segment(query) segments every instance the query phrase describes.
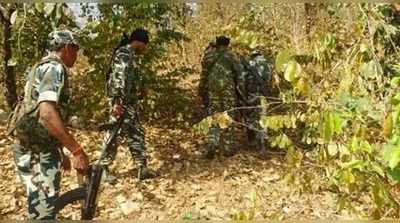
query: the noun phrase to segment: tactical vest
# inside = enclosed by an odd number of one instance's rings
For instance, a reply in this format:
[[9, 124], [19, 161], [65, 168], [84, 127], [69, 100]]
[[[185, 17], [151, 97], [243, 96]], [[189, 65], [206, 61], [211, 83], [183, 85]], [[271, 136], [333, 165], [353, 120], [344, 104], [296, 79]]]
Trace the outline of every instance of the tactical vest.
[[[29, 145], [32, 144], [58, 145], [57, 140], [50, 136], [47, 130], [39, 122], [38, 113], [37, 115], [39, 105], [37, 102], [37, 98], [33, 98], [33, 84], [36, 76], [37, 70], [39, 66], [52, 61], [56, 61], [62, 65], [64, 74], [64, 78], [59, 89], [59, 91], [62, 91], [67, 81], [67, 68], [63, 62], [59, 59], [54, 57], [50, 57], [42, 60], [31, 68], [28, 74], [27, 84], [25, 85], [24, 94], [24, 98], [17, 103], [12, 113], [10, 114], [7, 125], [7, 130], [8, 134], [12, 135], [19, 139], [21, 143]], [[59, 96], [62, 92], [58, 92]], [[68, 97], [68, 95], [64, 95], [64, 97]]]
[[227, 91], [235, 91], [235, 78], [230, 64], [231, 62], [226, 56], [227, 51], [215, 51], [210, 62], [205, 66], [208, 66], [208, 75], [207, 81], [208, 91], [210, 91], [217, 95], [222, 94]]

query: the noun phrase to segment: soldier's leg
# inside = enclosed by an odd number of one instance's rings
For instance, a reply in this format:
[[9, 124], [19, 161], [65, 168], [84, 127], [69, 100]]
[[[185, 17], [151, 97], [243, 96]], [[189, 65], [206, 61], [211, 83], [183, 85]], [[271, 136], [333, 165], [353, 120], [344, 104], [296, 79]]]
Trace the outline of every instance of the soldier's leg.
[[115, 158], [116, 156], [118, 146], [117, 141], [118, 137], [115, 137], [114, 139], [110, 141], [109, 139], [111, 134], [111, 130], [106, 132], [105, 136], [103, 141], [101, 154], [100, 159], [100, 164], [106, 167], [110, 165]]
[[138, 172], [137, 179], [142, 180], [155, 177], [158, 175], [154, 171], [150, 170], [147, 165], [148, 163], [148, 158], [145, 143], [145, 134], [144, 129], [141, 124], [136, 113], [135, 117], [130, 117], [126, 120], [128, 124], [127, 123], [127, 128], [123, 130], [126, 137], [127, 142], [133, 159], [135, 160]]
[[126, 138], [127, 143], [131, 154], [133, 159], [135, 160], [137, 166], [147, 166], [147, 157], [145, 143], [145, 134], [144, 130], [139, 121], [136, 117], [131, 116], [126, 118], [123, 133]]
[[[102, 145], [102, 149], [100, 159], [100, 164], [106, 167], [110, 165], [115, 158], [116, 156], [118, 145], [118, 139], [120, 132], [116, 133], [119, 135], [116, 137], [114, 137], [111, 141], [110, 138], [111, 133], [112, 135], [112, 130], [108, 130], [105, 135], [103, 141]], [[114, 117], [110, 117], [110, 122], [115, 122], [117, 121]]]
[[231, 156], [235, 154], [235, 147], [234, 149], [236, 139], [235, 134], [235, 128], [232, 126], [231, 126], [226, 129], [224, 129], [223, 134], [223, 152], [224, 156]]
[[267, 130], [262, 128], [259, 121], [262, 115], [265, 114], [262, 110], [263, 109], [257, 109], [254, 113], [253, 115], [252, 122], [255, 129], [257, 129], [256, 136], [257, 148], [259, 151], [262, 158], [266, 158], [267, 155], [266, 150], [266, 144]]
[[[231, 156], [235, 154], [235, 149], [234, 147], [236, 142], [235, 129], [233, 125], [231, 124], [228, 128], [224, 129], [222, 138], [223, 148], [223, 152], [225, 156]], [[222, 111], [226, 111], [235, 108], [238, 104], [236, 101], [236, 96], [232, 95], [226, 94], [224, 98], [221, 98], [221, 109]], [[233, 112], [229, 112], [229, 116], [234, 119], [237, 115], [237, 111], [231, 111]]]
[[256, 146], [257, 138], [257, 131], [254, 130], [257, 129], [257, 117], [255, 117], [256, 115], [256, 111], [252, 110], [249, 110], [246, 114], [246, 124], [248, 127], [246, 128], [247, 140], [249, 146], [252, 147]]
[[219, 126], [214, 124], [210, 127], [208, 134], [207, 135], [208, 146], [207, 147], [208, 151], [213, 152], [215, 152], [217, 149], [219, 145], [221, 133], [221, 130]]
[[138, 166], [147, 166], [147, 156], [145, 144], [145, 137], [143, 128], [139, 125], [135, 126], [131, 126], [130, 129], [131, 130], [127, 135], [127, 141], [132, 158], [133, 158]]
[[259, 114], [254, 120], [253, 123], [254, 123], [253, 125], [257, 130], [256, 135], [257, 145], [259, 150], [262, 151], [266, 149], [265, 147], [266, 145], [265, 143], [267, 135], [267, 131], [264, 129], [262, 127], [259, 122], [260, 118]]
[[[218, 149], [220, 142], [221, 131], [219, 126], [214, 124], [212, 124], [207, 134], [207, 151], [205, 155], [206, 158], [210, 159], [214, 158], [217, 149]], [[219, 99], [218, 97], [212, 94], [210, 94], [209, 99], [209, 105], [207, 109], [207, 112], [209, 116], [214, 114], [219, 111], [220, 104]]]
[[266, 158], [267, 154], [266, 147], [266, 136], [267, 138], [266, 130], [261, 130], [261, 132], [259, 132], [257, 136], [258, 140], [258, 146], [260, 153], [260, 155], [264, 158]]
[[[103, 166], [104, 170], [103, 178], [105, 182], [110, 183], [115, 183], [117, 179], [117, 177], [110, 171], [109, 166], [115, 159], [117, 153], [118, 145], [118, 140], [120, 133], [120, 132], [117, 133], [118, 135], [112, 139], [110, 139], [111, 133], [112, 135], [112, 130], [108, 130], [105, 135], [103, 141], [102, 145], [102, 149], [100, 157], [100, 161], [99, 164]], [[113, 121], [117, 121], [112, 119], [111, 119]]]
[[25, 185], [28, 199], [28, 219], [38, 219], [42, 220], [55, 219], [54, 206], [53, 207], [54, 202], [58, 197], [60, 188], [61, 174], [60, 168], [61, 166], [61, 157], [57, 148], [47, 148], [43, 147], [43, 152], [34, 153], [31, 149], [23, 147], [17, 143], [12, 146], [15, 162], [17, 167], [17, 171], [23, 184]]

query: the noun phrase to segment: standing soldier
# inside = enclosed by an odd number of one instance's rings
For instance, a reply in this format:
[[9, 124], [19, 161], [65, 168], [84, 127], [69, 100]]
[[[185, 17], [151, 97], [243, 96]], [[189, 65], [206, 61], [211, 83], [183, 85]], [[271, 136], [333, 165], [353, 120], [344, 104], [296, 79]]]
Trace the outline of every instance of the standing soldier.
[[73, 34], [69, 31], [55, 31], [49, 34], [50, 53], [30, 70], [25, 87], [24, 100], [17, 104], [9, 123], [9, 133], [16, 137], [16, 142], [12, 146], [15, 161], [20, 178], [27, 191], [28, 203], [28, 219], [55, 219], [53, 202], [59, 197], [61, 174], [61, 165], [68, 171], [71, 166], [68, 158], [63, 155], [61, 150], [64, 145], [73, 155], [72, 163], [74, 168], [80, 172], [85, 172], [88, 167], [88, 160], [86, 154], [67, 129], [63, 123], [67, 120], [68, 98], [68, 68], [72, 67], [76, 61], [79, 45]]
[[209, 44], [204, 51], [202, 62], [202, 67], [203, 67], [200, 78], [199, 89], [199, 98], [201, 102], [202, 103], [200, 103], [203, 109], [203, 114], [207, 114], [208, 100], [208, 91], [206, 77], [207, 76], [206, 69], [204, 69], [206, 65], [205, 64], [206, 61], [210, 60], [210, 55], [211, 57], [213, 52], [216, 48], [216, 44], [215, 41], [210, 41]]
[[[129, 37], [124, 35], [124, 37], [120, 43], [116, 48], [113, 54], [111, 66], [111, 72], [107, 84], [107, 92], [111, 106], [111, 121], [116, 122], [120, 117], [124, 118], [119, 137], [126, 139], [131, 155], [136, 162], [138, 173], [138, 179], [141, 180], [154, 177], [156, 174], [147, 167], [148, 162], [146, 153], [144, 129], [139, 121], [138, 110], [138, 101], [143, 98], [144, 94], [143, 81], [143, 75], [139, 69], [137, 56], [144, 53], [149, 41], [149, 36], [147, 31], [143, 29], [136, 29]], [[103, 156], [100, 158], [103, 165], [108, 166], [115, 158], [118, 146], [117, 143], [118, 138], [116, 138], [107, 151], [104, 151]], [[106, 168], [106, 181], [113, 182], [116, 178], [110, 174], [108, 168]], [[107, 138], [110, 133], [105, 137]]]
[[[262, 96], [269, 96], [271, 91], [271, 77], [272, 79], [271, 65], [266, 59], [262, 53], [262, 51], [258, 49], [254, 49], [250, 54], [250, 59], [248, 63], [243, 58], [242, 61], [246, 70], [245, 86], [246, 90], [246, 97], [247, 105], [251, 107], [257, 107], [261, 105], [261, 100], [260, 100]], [[262, 129], [260, 123], [259, 123], [261, 116], [266, 115], [265, 108], [252, 108], [246, 110], [245, 117], [246, 123], [249, 127], [247, 130], [248, 141], [251, 143], [255, 143], [257, 148], [260, 152], [261, 158], [266, 158], [266, 149], [265, 140], [267, 136], [266, 131]]]
[[[207, 111], [207, 115], [211, 115], [233, 109], [234, 107], [238, 105], [238, 100], [243, 99], [244, 85], [244, 69], [237, 55], [229, 49], [230, 39], [224, 36], [220, 36], [216, 38], [216, 46], [215, 50], [210, 51], [205, 56], [202, 62], [203, 69], [199, 88], [200, 86], [199, 92], [206, 92], [206, 96], [208, 100]], [[223, 152], [225, 156], [229, 156], [233, 155], [235, 151], [233, 149], [235, 135], [233, 126], [228, 127], [223, 133], [218, 125], [213, 124], [208, 133], [208, 142], [206, 158], [211, 159], [214, 157], [216, 151], [220, 145], [221, 134], [224, 134], [222, 138], [223, 144]], [[235, 112], [230, 112], [230, 116], [234, 116]]]

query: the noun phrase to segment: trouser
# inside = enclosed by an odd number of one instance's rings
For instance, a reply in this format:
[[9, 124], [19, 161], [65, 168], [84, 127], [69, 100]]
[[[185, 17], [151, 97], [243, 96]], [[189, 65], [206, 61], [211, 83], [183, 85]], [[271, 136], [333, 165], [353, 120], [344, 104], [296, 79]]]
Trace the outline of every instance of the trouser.
[[225, 129], [221, 129], [218, 125], [213, 124], [209, 130], [207, 137], [208, 143], [208, 150], [213, 151], [214, 151], [220, 146], [220, 142], [222, 142], [221, 145], [224, 151], [228, 151], [231, 150], [235, 142], [235, 135], [234, 128], [235, 127], [231, 126]]
[[[137, 166], [147, 166], [147, 157], [145, 143], [145, 135], [144, 130], [139, 121], [138, 117], [136, 113], [128, 113], [127, 117], [124, 120], [120, 130], [117, 137], [115, 137], [113, 141], [110, 142], [108, 147], [103, 146], [104, 150], [100, 158], [100, 164], [107, 166], [110, 165], [115, 158], [117, 152], [118, 144], [124, 140], [125, 140], [129, 148], [132, 157], [135, 161]], [[106, 143], [108, 138], [111, 134], [111, 130], [106, 133], [104, 143]], [[111, 117], [111, 121], [116, 121], [115, 118]]]
[[[235, 128], [231, 125], [225, 129], [221, 129], [217, 124], [213, 124], [210, 128], [207, 136], [208, 146], [208, 151], [214, 151], [220, 146], [226, 151], [231, 150], [235, 143]], [[234, 92], [226, 90], [221, 93], [216, 91], [216, 93], [212, 92], [209, 93], [209, 103], [207, 108], [207, 112], [209, 116], [219, 112], [222, 112], [233, 109], [237, 104], [236, 98]], [[236, 118], [236, 112], [232, 111], [228, 113], [232, 119]]]
[[267, 131], [261, 127], [260, 123], [260, 119], [265, 113], [262, 108], [255, 108], [247, 110], [245, 117], [245, 121], [247, 126], [248, 126], [247, 131], [247, 136], [248, 142], [252, 144], [255, 142], [257, 149], [265, 149], [265, 143], [267, 136]]
[[[54, 202], [59, 196], [61, 177], [61, 155], [58, 148], [46, 146], [38, 146], [34, 149], [29, 146], [17, 144], [13, 144], [12, 147], [14, 158], [18, 174], [27, 191], [28, 205], [28, 218], [42, 220], [55, 219], [54, 206]], [[37, 147], [41, 149], [37, 150]]]

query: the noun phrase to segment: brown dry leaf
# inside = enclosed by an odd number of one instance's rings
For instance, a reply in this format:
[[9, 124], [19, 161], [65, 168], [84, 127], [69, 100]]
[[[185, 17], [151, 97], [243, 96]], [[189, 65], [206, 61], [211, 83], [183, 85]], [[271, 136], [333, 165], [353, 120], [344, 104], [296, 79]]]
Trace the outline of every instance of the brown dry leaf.
[[227, 112], [222, 112], [224, 113], [218, 113], [213, 116], [214, 122], [219, 125], [221, 129], [225, 129], [230, 126], [233, 121], [233, 119], [229, 116]]
[[[272, 218], [281, 219], [315, 218], [320, 215], [326, 218], [334, 218], [336, 211], [334, 195], [330, 193], [321, 193], [319, 198], [315, 198], [310, 194], [306, 194], [291, 200], [281, 199], [291, 197], [291, 189], [280, 179], [286, 172], [281, 159], [273, 159], [267, 162], [258, 160], [246, 152], [241, 152], [232, 158], [219, 158], [210, 162], [193, 155], [200, 150], [201, 140], [188, 130], [175, 127], [156, 128], [151, 126], [146, 126], [147, 137], [146, 142], [150, 157], [150, 166], [160, 170], [160, 178], [138, 183], [131, 171], [135, 166], [128, 149], [125, 145], [119, 147], [116, 160], [111, 167], [117, 173], [118, 182], [115, 186], [103, 185], [99, 198], [98, 219], [147, 219], [151, 220], [162, 219], [181, 219], [184, 213], [189, 213], [188, 207], [197, 207], [192, 216], [197, 217], [195, 213], [200, 212], [202, 218], [230, 220], [233, 207], [239, 211], [246, 211], [252, 203], [247, 200], [246, 207], [245, 202], [241, 196], [248, 193], [251, 189], [256, 191], [260, 199], [257, 215], [268, 216]], [[0, 174], [0, 210], [4, 218], [11, 219], [26, 219], [26, 197], [25, 192], [16, 175], [11, 151], [4, 148], [0, 154], [1, 165]], [[75, 132], [93, 161], [97, 160], [99, 153], [99, 133], [79, 130]], [[77, 187], [75, 173], [63, 177], [62, 184], [62, 191]], [[80, 209], [76, 206], [66, 209], [66, 215], [76, 219]], [[175, 169], [176, 175], [174, 180], [171, 179], [171, 169]], [[0, 128], [0, 140], [4, 134], [4, 130]], [[12, 142], [7, 140], [4, 146], [9, 146]], [[282, 213], [285, 206], [289, 214]], [[8, 209], [11, 203], [15, 205]], [[14, 197], [15, 201], [9, 202]]]

